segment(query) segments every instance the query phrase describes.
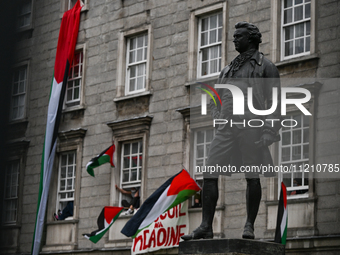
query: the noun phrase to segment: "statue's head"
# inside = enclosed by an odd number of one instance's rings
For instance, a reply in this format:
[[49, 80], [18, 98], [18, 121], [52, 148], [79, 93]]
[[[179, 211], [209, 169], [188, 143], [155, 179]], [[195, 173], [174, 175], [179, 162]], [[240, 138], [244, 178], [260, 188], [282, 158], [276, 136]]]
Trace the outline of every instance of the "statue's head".
[[262, 42], [261, 38], [262, 36], [258, 28], [253, 24], [246, 22], [238, 22], [235, 26], [236, 30], [234, 34], [234, 38], [233, 42], [235, 43], [235, 47], [237, 51], [241, 53], [246, 51], [252, 48], [258, 49], [259, 48], [259, 44]]

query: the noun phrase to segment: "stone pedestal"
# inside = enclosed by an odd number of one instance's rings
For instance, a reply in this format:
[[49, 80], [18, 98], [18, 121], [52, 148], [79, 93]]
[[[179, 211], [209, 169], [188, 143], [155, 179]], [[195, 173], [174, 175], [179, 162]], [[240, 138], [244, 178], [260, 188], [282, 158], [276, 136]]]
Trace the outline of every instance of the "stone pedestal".
[[247, 254], [258, 255], [285, 255], [285, 249], [284, 245], [274, 243], [243, 239], [202, 239], [200, 240], [194, 240], [190, 241], [180, 242], [179, 247], [179, 255], [184, 255], [188, 254], [193, 255], [199, 254], [210, 255], [243, 255]]

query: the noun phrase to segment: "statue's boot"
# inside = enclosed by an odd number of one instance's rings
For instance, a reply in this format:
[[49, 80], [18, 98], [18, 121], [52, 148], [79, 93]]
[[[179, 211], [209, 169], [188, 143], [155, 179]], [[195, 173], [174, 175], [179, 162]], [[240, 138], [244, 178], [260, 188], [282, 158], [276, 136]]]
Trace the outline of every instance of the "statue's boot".
[[247, 178], [246, 202], [247, 212], [247, 219], [242, 237], [242, 238], [247, 239], [253, 239], [255, 238], [254, 231], [254, 224], [258, 211], [262, 194], [261, 189], [260, 179], [258, 178]]
[[209, 239], [213, 238], [213, 233], [212, 224], [214, 216], [216, 206], [218, 198], [218, 182], [217, 184], [218, 179], [204, 179], [202, 194], [202, 220], [201, 225], [190, 234], [181, 236], [184, 241], [196, 239]]

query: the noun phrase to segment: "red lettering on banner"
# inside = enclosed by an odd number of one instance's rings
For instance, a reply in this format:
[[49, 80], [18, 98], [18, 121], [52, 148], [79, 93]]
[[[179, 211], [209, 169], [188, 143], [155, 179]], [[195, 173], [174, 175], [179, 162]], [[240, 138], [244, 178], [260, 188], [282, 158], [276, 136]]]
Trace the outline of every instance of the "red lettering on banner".
[[174, 213], [175, 208], [171, 208], [173, 209], [168, 210], [168, 216], [171, 220], [175, 215], [175, 211]]
[[170, 239], [170, 227], [168, 227], [167, 230], [167, 242], [166, 240], [165, 246], [168, 246], [168, 242]]
[[[158, 230], [157, 237], [157, 246], [161, 246], [165, 244], [167, 238], [167, 234], [165, 229], [163, 228], [162, 228]], [[161, 236], [161, 232], [163, 234], [162, 237], [163, 235], [162, 241], [160, 241], [161, 239], [160, 234]]]
[[147, 229], [143, 231], [143, 249], [142, 247], [143, 250], [148, 248], [146, 241], [147, 240], [147, 236], [146, 236], [149, 232], [149, 230]]
[[160, 218], [162, 220], [163, 220], [167, 217], [167, 213], [165, 213], [161, 215]]
[[143, 236], [141, 235], [139, 236], [137, 236], [134, 240], [133, 252], [134, 251], [135, 251], [136, 246], [139, 241], [140, 241], [140, 248], [138, 249], [142, 250], [143, 248]]
[[185, 211], [184, 213], [181, 213], [181, 210], [182, 204], [179, 204], [179, 216], [182, 217], [180, 216], [185, 216], [186, 215]]
[[163, 227], [163, 226], [162, 222], [156, 222], [155, 224], [155, 228], [159, 228]]
[[[154, 229], [151, 234], [148, 246], [148, 247], [152, 248], [150, 247], [154, 247], [156, 246], [156, 242], [155, 237], [156, 239], [155, 230], [156, 229]], [[153, 243], [153, 245], [151, 246], [151, 243]]]
[[[179, 242], [179, 235], [178, 226], [176, 226], [176, 229], [172, 227], [171, 228], [171, 232], [172, 233], [168, 232], [168, 235], [170, 235], [170, 238], [168, 244], [167, 242], [167, 246], [170, 246], [172, 243], [172, 245], [176, 245], [177, 243], [177, 239]], [[177, 232], [176, 230], [177, 228]]]

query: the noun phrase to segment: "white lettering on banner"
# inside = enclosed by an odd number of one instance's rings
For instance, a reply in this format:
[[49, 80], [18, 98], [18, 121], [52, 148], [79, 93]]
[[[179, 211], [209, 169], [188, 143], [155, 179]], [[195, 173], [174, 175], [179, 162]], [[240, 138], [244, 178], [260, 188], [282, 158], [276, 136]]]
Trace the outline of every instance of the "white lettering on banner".
[[162, 249], [166, 249], [176, 247], [178, 246], [181, 239], [180, 237], [188, 233], [189, 228], [188, 226], [188, 222], [187, 201], [180, 204], [169, 210], [156, 219], [150, 226], [144, 229], [134, 238], [131, 250], [132, 255], [145, 253]]

